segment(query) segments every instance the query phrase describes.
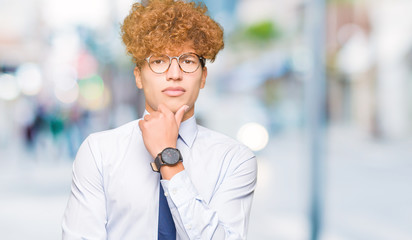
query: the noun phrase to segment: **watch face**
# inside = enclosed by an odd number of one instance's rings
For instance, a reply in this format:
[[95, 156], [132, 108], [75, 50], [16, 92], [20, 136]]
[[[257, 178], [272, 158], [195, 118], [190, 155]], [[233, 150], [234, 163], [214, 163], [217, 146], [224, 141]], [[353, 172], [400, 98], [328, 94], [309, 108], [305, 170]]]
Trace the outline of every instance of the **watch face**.
[[166, 148], [162, 153], [162, 161], [167, 164], [171, 165], [176, 164], [179, 160], [179, 153], [177, 149], [170, 148]]

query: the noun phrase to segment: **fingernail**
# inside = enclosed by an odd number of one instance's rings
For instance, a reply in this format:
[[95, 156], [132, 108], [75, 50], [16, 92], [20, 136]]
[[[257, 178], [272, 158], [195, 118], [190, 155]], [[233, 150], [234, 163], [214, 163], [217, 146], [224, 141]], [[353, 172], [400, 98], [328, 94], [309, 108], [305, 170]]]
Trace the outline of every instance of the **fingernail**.
[[187, 112], [189, 108], [189, 106], [187, 105], [185, 105], [185, 112]]

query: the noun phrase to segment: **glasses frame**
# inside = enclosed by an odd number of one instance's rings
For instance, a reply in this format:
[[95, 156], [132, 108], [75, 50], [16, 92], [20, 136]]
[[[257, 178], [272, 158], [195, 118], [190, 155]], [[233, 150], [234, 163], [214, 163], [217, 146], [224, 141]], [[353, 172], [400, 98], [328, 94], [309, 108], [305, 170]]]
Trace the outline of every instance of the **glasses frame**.
[[[155, 72], [151, 67], [150, 62], [150, 58], [154, 55], [151, 55], [144, 60], [146, 60], [151, 71], [157, 74], [162, 74], [168, 71], [171, 65], [173, 59], [176, 59], [179, 67], [181, 71], [182, 71], [185, 73], [192, 73], [198, 70], [200, 65], [201, 67], [202, 65], [202, 69], [205, 65], [205, 58], [202, 57], [195, 53], [191, 52], [186, 52], [188, 53], [184, 53], [179, 56], [175, 56], [171, 57], [165, 54], [163, 55], [166, 56], [169, 58], [169, 64], [165, 71], [161, 72]], [[190, 72], [184, 71], [180, 65], [180, 58], [184, 55], [188, 55], [191, 54], [197, 56], [200, 62], [200, 64], [195, 70]]]

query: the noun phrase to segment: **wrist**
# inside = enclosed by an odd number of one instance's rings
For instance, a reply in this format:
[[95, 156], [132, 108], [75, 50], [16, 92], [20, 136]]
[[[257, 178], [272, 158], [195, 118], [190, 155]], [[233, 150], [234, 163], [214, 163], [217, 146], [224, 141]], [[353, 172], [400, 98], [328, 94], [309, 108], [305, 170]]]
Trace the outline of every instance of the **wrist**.
[[182, 162], [180, 162], [173, 166], [165, 166], [161, 167], [160, 172], [162, 176], [162, 179], [169, 180], [173, 178], [176, 174], [184, 170], [184, 167]]

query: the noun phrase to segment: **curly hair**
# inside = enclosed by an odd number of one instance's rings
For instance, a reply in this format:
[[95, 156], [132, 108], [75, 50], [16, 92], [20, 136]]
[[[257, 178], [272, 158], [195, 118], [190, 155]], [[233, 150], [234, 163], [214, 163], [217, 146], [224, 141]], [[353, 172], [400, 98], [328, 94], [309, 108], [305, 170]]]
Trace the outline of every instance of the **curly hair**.
[[213, 62], [218, 52], [224, 47], [223, 38], [223, 30], [221, 26], [206, 14], [208, 8], [203, 4], [197, 4], [193, 2], [185, 2], [181, 0], [148, 0], [141, 3], [134, 3], [121, 28], [123, 41], [126, 47], [128, 54], [132, 56], [133, 63], [141, 67], [146, 57], [153, 53], [162, 53], [166, 50], [178, 49], [189, 42], [197, 54]]

